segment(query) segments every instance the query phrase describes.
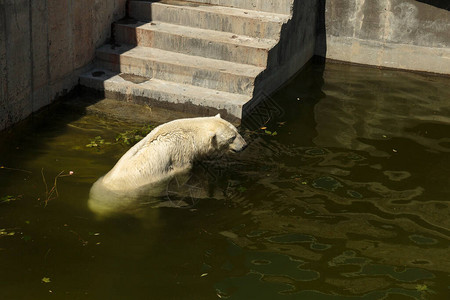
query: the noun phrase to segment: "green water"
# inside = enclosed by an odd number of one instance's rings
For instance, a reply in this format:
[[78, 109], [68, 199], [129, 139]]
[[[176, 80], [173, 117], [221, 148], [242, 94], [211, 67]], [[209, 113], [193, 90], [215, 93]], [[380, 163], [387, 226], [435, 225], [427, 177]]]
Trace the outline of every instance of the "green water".
[[[247, 120], [241, 130], [250, 145], [241, 153], [197, 164], [192, 173], [203, 181], [201, 197], [192, 197], [192, 185], [168, 186], [168, 195], [160, 197], [162, 202], [189, 202], [187, 207], [147, 207], [142, 214], [99, 219], [87, 207], [89, 189], [96, 179], [106, 173], [130, 146], [113, 143], [117, 134], [142, 125], [111, 120], [72, 109], [63, 103], [0, 135], [0, 213], [0, 299], [436, 299], [450, 299], [450, 79], [400, 72], [331, 64], [325, 66], [311, 64], [269, 101], [269, 105]], [[55, 177], [61, 172], [74, 174], [56, 179], [58, 193], [47, 199], [44, 176], [50, 193]], [[97, 136], [110, 144], [86, 147]]]

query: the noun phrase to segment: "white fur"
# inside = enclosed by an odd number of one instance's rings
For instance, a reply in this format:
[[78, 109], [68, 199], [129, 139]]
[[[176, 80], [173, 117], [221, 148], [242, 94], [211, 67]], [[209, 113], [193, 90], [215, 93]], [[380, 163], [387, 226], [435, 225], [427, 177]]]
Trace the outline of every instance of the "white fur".
[[91, 189], [89, 207], [95, 211], [109, 209], [124, 208], [144, 194], [156, 196], [161, 192], [161, 183], [165, 183], [175, 175], [188, 172], [191, 168], [194, 161], [215, 153], [223, 153], [227, 151], [240, 151], [246, 146], [246, 142], [239, 134], [234, 126], [218, 116], [212, 117], [206, 117], [183, 119], [176, 120], [159, 126], [153, 130], [143, 139], [126, 152], [109, 172], [95, 183]]

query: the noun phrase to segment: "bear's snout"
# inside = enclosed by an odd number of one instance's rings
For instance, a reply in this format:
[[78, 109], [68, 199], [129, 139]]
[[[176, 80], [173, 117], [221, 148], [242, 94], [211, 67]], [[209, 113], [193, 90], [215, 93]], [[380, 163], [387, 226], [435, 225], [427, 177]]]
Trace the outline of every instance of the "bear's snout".
[[234, 139], [233, 143], [230, 144], [229, 149], [230, 151], [235, 152], [239, 152], [245, 149], [247, 145], [246, 141], [244, 139], [241, 135], [237, 134], [236, 138]]

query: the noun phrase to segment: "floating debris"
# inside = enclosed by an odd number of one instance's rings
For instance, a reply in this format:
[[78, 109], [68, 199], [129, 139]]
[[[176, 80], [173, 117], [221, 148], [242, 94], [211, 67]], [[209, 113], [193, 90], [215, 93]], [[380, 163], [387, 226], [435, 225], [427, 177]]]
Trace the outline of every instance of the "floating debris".
[[16, 196], [6, 195], [8, 196], [4, 196], [0, 198], [0, 204], [3, 203], [7, 203], [18, 200], [21, 196], [22, 195]]
[[51, 281], [49, 277], [43, 277], [41, 280], [42, 283], [50, 283]]
[[0, 229], [0, 237], [5, 236], [14, 236], [15, 234], [15, 232], [13, 231], [8, 231], [5, 229]]

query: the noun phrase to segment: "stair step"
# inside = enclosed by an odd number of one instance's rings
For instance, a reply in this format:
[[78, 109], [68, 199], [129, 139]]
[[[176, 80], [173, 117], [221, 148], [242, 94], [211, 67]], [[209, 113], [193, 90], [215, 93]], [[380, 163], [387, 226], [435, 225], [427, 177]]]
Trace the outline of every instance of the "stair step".
[[185, 26], [228, 32], [236, 34], [262, 38], [274, 39], [278, 40], [282, 25], [290, 19], [290, 14], [280, 14], [249, 10], [232, 7], [198, 4], [184, 1], [162, 1], [158, 2], [146, 1], [129, 1], [129, 15], [133, 18], [142, 21], [158, 21]]
[[87, 87], [105, 91], [105, 96], [111, 98], [144, 103], [150, 105], [185, 111], [197, 111], [197, 113], [204, 115], [211, 115], [214, 113], [221, 112], [225, 118], [230, 120], [241, 119], [242, 108], [252, 98], [249, 96], [224, 92], [195, 86], [176, 83], [152, 78], [152, 79], [115, 73], [104, 69], [95, 69], [80, 76], [80, 84]]
[[203, 4], [216, 5], [234, 7], [245, 9], [263, 11], [274, 13], [280, 13], [289, 14], [292, 9], [292, 7], [294, 0], [194, 0], [192, 1], [182, 1], [185, 2], [201, 3]]
[[183, 26], [154, 21], [148, 23], [138, 22], [131, 20], [123, 20], [115, 24], [115, 37], [117, 42], [155, 48], [193, 55], [235, 62], [243, 64], [249, 64], [257, 66], [267, 66], [268, 51], [276, 45], [277, 41], [270, 39], [261, 39], [224, 32]]
[[255, 79], [265, 68], [261, 67], [195, 56], [153, 48], [137, 46], [124, 45], [118, 46], [104, 45], [97, 50], [97, 63], [103, 68], [109, 69], [116, 72], [126, 73], [141, 76], [197, 86], [232, 93], [252, 95]]

